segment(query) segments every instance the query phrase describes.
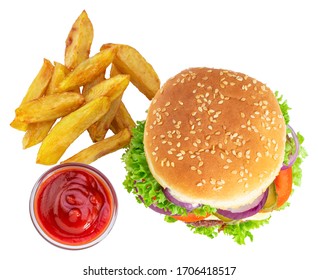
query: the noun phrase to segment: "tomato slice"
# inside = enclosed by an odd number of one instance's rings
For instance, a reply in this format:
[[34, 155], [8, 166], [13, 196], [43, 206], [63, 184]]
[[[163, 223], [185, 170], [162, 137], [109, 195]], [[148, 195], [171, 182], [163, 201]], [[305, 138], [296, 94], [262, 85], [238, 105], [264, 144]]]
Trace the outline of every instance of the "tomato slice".
[[198, 216], [193, 213], [189, 213], [185, 216], [176, 215], [170, 216], [177, 220], [179, 220], [187, 223], [190, 222], [194, 222], [198, 221], [203, 220], [212, 214], [208, 214], [205, 216]]
[[276, 188], [277, 196], [278, 194], [277, 203], [277, 208], [278, 208], [284, 204], [288, 199], [289, 198], [292, 191], [292, 166], [288, 168], [280, 171], [278, 175], [275, 179], [274, 182]]

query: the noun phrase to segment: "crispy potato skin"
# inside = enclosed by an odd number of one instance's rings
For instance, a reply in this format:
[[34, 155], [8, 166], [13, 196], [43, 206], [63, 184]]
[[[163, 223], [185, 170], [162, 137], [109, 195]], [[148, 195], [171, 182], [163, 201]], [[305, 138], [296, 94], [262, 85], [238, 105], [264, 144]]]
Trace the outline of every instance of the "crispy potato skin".
[[65, 43], [66, 44], [65, 51], [64, 59], [65, 65], [68, 69], [72, 70], [76, 68], [80, 63], [88, 58], [90, 53], [91, 46], [93, 39], [94, 35], [94, 31], [93, 26], [85, 10], [84, 10], [76, 20], [73, 25], [69, 33]]
[[129, 83], [129, 75], [118, 75], [100, 83], [93, 87], [85, 95], [85, 100], [89, 101], [99, 96], [103, 95], [109, 97], [111, 101], [111, 106], [108, 112], [98, 121], [89, 127], [88, 131], [91, 138], [93, 142], [97, 142], [105, 138], [107, 132], [110, 127], [111, 123], [115, 116], [118, 110], [123, 94]]
[[[52, 77], [54, 69], [54, 67], [50, 61], [46, 59], [44, 59], [43, 63], [41, 68], [29, 87], [27, 92], [24, 97], [21, 103], [21, 105], [26, 103], [32, 100], [40, 97], [44, 94], [49, 83]], [[26, 131], [29, 125], [20, 121], [15, 118], [11, 123], [10, 126], [14, 128], [19, 130]]]
[[[157, 74], [151, 64], [134, 48], [128, 45], [118, 44], [117, 47], [117, 51], [113, 63], [116, 69], [112, 70], [118, 72], [125, 74], [129, 74], [132, 83], [150, 100], [153, 98], [160, 87], [160, 80]], [[114, 46], [116, 44], [104, 44], [101, 48], [101, 50], [106, 50]]]
[[62, 94], [50, 95], [44, 96], [26, 103], [22, 105], [16, 109], [16, 117], [19, 121], [27, 123], [32, 123], [50, 121], [54, 121], [58, 118], [62, 117], [72, 112], [78, 108], [84, 103], [85, 99], [81, 94], [73, 92], [60, 93]]
[[91, 82], [93, 80], [97, 77], [102, 73], [103, 73], [110, 63], [112, 62], [116, 52], [116, 46], [115, 46], [99, 52], [93, 56], [83, 61], [71, 72], [66, 77], [59, 85], [56, 89], [57, 92], [63, 92], [73, 90], [73, 89]]
[[124, 103], [122, 101], [119, 106], [118, 110], [111, 124], [110, 128], [112, 131], [112, 132], [116, 134], [117, 133], [125, 128], [127, 128], [131, 130], [136, 125], [130, 114], [127, 109]]
[[89, 127], [94, 123], [100, 119], [104, 114], [106, 114], [110, 107], [110, 102], [109, 98], [103, 96], [95, 99], [73, 112], [69, 114], [63, 118], [53, 127], [51, 131], [43, 141], [37, 155], [37, 163], [47, 165], [56, 164], [68, 147], [72, 143]]
[[76, 162], [89, 164], [95, 161], [101, 157], [118, 150], [125, 147], [129, 144], [131, 137], [131, 132], [127, 129], [125, 129], [110, 137], [104, 139], [94, 144], [83, 150], [66, 160], [61, 163], [72, 162]]
[[[43, 141], [43, 140], [47, 135], [51, 128], [54, 124], [56, 120], [48, 121], [38, 123], [28, 124], [27, 130], [23, 137], [22, 144], [24, 149], [31, 147]], [[55, 89], [60, 82], [65, 78], [69, 71], [63, 64], [56, 62], [54, 64], [54, 70], [50, 81], [45, 93], [46, 96], [56, 93]], [[75, 91], [79, 92], [79, 88]]]

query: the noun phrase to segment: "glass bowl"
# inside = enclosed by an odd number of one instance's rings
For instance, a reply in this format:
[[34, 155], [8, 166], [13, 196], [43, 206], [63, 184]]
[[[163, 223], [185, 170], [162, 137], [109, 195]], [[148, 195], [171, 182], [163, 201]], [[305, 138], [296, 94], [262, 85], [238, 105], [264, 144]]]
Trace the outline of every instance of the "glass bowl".
[[111, 183], [103, 173], [90, 165], [78, 163], [66, 163], [55, 166], [42, 174], [35, 184], [31, 193], [29, 207], [31, 219], [36, 229], [45, 240], [58, 247], [73, 250], [88, 248], [98, 243], [106, 237], [113, 227], [117, 216], [118, 203], [115, 191]]

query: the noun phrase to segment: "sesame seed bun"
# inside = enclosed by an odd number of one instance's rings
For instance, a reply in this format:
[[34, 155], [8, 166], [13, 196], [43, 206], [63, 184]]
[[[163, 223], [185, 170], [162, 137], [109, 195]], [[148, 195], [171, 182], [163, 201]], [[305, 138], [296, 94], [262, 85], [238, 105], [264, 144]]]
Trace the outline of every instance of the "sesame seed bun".
[[157, 93], [152, 101], [149, 109], [145, 127], [144, 141], [145, 153], [149, 167], [154, 177], [164, 188], [168, 186], [173, 195], [181, 201], [193, 203], [201, 203], [222, 209], [234, 209], [250, 203], [263, 193], [276, 177], [282, 165], [284, 155], [286, 132], [286, 126], [278, 103], [272, 91], [264, 84], [244, 74], [226, 70], [205, 68], [191, 68], [183, 71], [167, 81]]

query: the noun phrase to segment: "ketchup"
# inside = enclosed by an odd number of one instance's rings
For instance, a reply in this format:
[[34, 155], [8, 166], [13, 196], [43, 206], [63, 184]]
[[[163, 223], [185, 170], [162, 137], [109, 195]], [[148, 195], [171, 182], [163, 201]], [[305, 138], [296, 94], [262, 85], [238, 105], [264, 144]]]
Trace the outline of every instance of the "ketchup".
[[37, 223], [45, 235], [56, 242], [72, 246], [78, 246], [90, 243], [99, 238], [112, 224], [116, 214], [117, 202], [115, 194], [108, 180], [98, 171], [92, 167], [80, 164], [65, 164], [48, 173], [42, 180], [40, 179], [34, 196], [33, 203], [34, 216]]

